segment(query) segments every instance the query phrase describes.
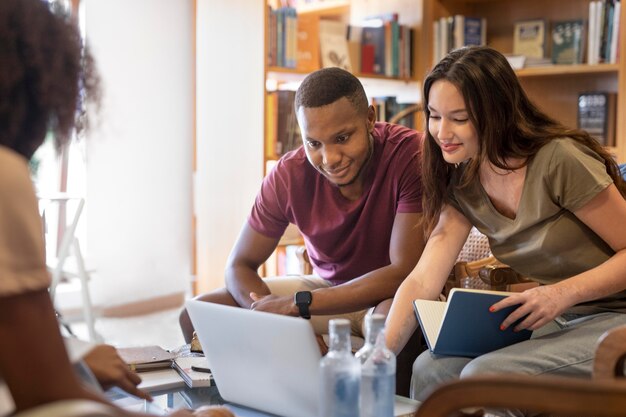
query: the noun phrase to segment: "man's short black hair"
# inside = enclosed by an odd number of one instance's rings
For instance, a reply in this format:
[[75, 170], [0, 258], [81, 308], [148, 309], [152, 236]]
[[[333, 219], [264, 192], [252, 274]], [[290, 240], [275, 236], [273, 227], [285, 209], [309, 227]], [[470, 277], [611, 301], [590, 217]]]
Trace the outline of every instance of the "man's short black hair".
[[351, 73], [340, 68], [334, 67], [321, 69], [310, 74], [305, 78], [296, 92], [294, 105], [297, 112], [301, 106], [308, 108], [312, 108], [324, 106], [333, 103], [343, 97], [347, 98], [352, 104], [359, 114], [367, 115], [368, 107], [368, 100], [362, 85], [360, 81]]

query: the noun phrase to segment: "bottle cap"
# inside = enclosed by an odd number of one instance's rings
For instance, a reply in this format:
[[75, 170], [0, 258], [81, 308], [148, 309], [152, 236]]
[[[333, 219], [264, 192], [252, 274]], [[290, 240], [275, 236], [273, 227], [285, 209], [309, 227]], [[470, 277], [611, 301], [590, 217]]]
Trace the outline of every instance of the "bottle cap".
[[329, 321], [329, 331], [330, 333], [339, 331], [344, 330], [350, 330], [350, 321], [346, 319], [333, 319]]
[[371, 321], [374, 324], [380, 324], [384, 325], [386, 318], [385, 316], [381, 314], [376, 313], [368, 316], [367, 319]]

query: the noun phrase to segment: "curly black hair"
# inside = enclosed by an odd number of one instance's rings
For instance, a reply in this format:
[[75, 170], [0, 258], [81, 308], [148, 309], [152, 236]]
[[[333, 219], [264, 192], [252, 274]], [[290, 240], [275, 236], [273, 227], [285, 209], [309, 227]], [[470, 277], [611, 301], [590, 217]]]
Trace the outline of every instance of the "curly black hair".
[[1, 0], [0, 5], [0, 145], [8, 147], [29, 158], [42, 143], [48, 131], [53, 132], [57, 147], [63, 145], [71, 136], [73, 130], [77, 125], [81, 102], [85, 100], [97, 102], [99, 95], [99, 83], [92, 57], [83, 47], [78, 29], [72, 21], [52, 13], [43, 0]]
[[308, 75], [303, 81], [296, 92], [294, 104], [296, 111], [301, 107], [310, 108], [314, 108], [324, 106], [333, 103], [343, 97], [346, 97], [352, 104], [359, 114], [366, 115], [369, 107], [367, 97], [363, 87], [359, 79], [347, 71], [336, 67], [331, 67], [318, 70]]

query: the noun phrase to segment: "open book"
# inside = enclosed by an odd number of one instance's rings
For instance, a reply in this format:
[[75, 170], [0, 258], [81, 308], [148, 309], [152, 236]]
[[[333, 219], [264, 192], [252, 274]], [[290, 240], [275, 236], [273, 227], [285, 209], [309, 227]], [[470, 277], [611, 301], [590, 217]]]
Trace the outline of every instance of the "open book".
[[512, 306], [494, 313], [489, 311], [489, 306], [512, 294], [507, 292], [454, 288], [450, 292], [447, 302], [417, 299], [413, 303], [416, 314], [430, 351], [436, 354], [469, 357], [475, 357], [529, 339], [533, 332], [526, 330], [518, 332], [513, 331], [514, 326], [510, 326], [505, 331], [501, 331], [499, 327], [504, 320], [518, 306]]

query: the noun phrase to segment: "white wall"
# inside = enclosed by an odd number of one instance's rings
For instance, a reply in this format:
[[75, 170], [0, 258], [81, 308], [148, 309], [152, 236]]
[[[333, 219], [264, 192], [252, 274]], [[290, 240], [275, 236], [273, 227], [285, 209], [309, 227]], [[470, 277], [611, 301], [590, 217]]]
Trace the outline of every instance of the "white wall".
[[96, 304], [110, 306], [185, 291], [189, 288], [191, 268], [192, 161], [193, 127], [193, 0], [85, 0], [84, 8], [87, 37], [96, 58], [105, 93], [100, 126], [88, 137], [87, 164], [87, 238], [88, 255], [98, 270], [90, 287]]
[[264, 37], [263, 32], [264, 0], [197, 0], [197, 172], [195, 182], [195, 189], [197, 221], [197, 269], [200, 291], [222, 287], [225, 262], [238, 233], [249, 212], [262, 177], [263, 167], [263, 145]]

